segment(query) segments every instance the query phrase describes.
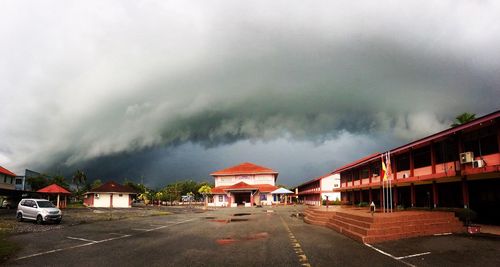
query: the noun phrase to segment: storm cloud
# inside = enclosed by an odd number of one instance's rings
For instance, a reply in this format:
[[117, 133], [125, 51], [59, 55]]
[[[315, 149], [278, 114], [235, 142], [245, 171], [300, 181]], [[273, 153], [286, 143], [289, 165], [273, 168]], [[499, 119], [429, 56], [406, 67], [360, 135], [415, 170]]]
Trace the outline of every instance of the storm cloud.
[[25, 168], [36, 168], [44, 171], [67, 170], [83, 167], [101, 177], [137, 179], [141, 174], [152, 178], [151, 185], [182, 178], [205, 179], [211, 171], [244, 161], [253, 161], [276, 169], [286, 176], [284, 183], [292, 184], [324, 173], [349, 161], [447, 128], [456, 115], [466, 111], [483, 115], [499, 108], [500, 86], [500, 7], [497, 2], [479, 1], [413, 1], [357, 2], [253, 1], [248, 3], [192, 1], [113, 1], [103, 2], [55, 1], [50, 4], [34, 1], [2, 3], [0, 10], [0, 88], [2, 95], [0, 102], [0, 164], [19, 172]]

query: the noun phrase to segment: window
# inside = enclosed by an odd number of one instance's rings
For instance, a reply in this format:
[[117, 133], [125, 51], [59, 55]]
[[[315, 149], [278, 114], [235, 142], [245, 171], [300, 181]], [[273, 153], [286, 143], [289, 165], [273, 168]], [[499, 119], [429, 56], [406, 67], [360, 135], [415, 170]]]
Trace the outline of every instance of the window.
[[465, 135], [463, 139], [464, 141], [464, 151], [472, 151], [475, 157], [491, 154], [497, 153], [499, 152], [497, 136], [495, 131], [493, 127], [489, 126], [490, 127], [483, 128], [477, 131], [472, 132]]
[[397, 171], [401, 171], [408, 170], [410, 169], [410, 165], [409, 154], [407, 153], [401, 155], [396, 157], [396, 159]]
[[430, 146], [425, 146], [427, 147], [420, 148], [415, 150], [413, 153], [414, 168], [419, 168], [429, 166], [431, 165], [431, 155]]
[[371, 170], [372, 176], [379, 176], [380, 172], [381, 164], [381, 162], [377, 162], [376, 164], [373, 164], [370, 166]]
[[368, 168], [364, 168], [360, 170], [360, 178], [368, 178], [369, 176], [369, 170]]
[[219, 195], [219, 199], [218, 202], [224, 202], [224, 196], [223, 195]]
[[455, 140], [451, 139], [446, 140], [435, 144], [435, 150], [436, 164], [439, 164], [447, 162], [457, 161], [458, 159], [459, 152], [458, 148], [458, 144]]
[[15, 184], [20, 185], [23, 183], [22, 179], [16, 179], [15, 182]]
[[267, 201], [267, 195], [265, 194], [261, 194], [260, 196], [260, 200], [263, 201]]
[[119, 194], [119, 197], [122, 197], [123, 195], [124, 194]]

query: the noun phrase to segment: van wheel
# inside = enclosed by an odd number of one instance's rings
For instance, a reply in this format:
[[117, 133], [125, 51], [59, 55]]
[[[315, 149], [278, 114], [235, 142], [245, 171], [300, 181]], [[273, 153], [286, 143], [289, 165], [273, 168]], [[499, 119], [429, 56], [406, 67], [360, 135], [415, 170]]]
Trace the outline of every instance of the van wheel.
[[61, 222], [61, 220], [57, 220], [56, 219], [55, 224], [60, 224]]
[[38, 215], [36, 219], [36, 223], [41, 225], [42, 223], [43, 225], [43, 219], [41, 215]]
[[23, 220], [22, 213], [18, 213], [16, 217], [16, 218], [18, 222], [22, 222]]

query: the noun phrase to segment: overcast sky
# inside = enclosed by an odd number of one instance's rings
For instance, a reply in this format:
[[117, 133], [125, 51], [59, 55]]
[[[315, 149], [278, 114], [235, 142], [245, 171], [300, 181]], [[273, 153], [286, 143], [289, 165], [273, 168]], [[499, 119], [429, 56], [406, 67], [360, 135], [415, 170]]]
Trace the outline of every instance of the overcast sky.
[[0, 1], [0, 165], [21, 175], [26, 168], [42, 172], [70, 174], [80, 167], [86, 171], [90, 179], [121, 181], [126, 178], [155, 186], [162, 186], [172, 181], [188, 179], [213, 181], [208, 173], [247, 161], [273, 168], [280, 173], [278, 183], [293, 186], [372, 153], [384, 151], [447, 128], [455, 116], [463, 112], [472, 112], [480, 116], [500, 109], [500, 1], [223, 1], [62, 1]]

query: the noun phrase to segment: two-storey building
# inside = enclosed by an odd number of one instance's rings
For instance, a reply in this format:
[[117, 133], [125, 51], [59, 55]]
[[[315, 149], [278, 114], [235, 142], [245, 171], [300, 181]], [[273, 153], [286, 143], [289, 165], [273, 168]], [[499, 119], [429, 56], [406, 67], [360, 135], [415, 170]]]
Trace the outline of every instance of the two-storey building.
[[[392, 203], [394, 207], [461, 207], [470, 208], [478, 213], [479, 220], [486, 223], [500, 223], [500, 215], [497, 210], [500, 205], [500, 110], [467, 123], [443, 131], [388, 151], [390, 155], [391, 166], [389, 179], [392, 185]], [[383, 194], [381, 178], [381, 153], [377, 153], [335, 170], [341, 177], [340, 187], [336, 192], [341, 192], [342, 200], [353, 204], [374, 201], [378, 206], [382, 206], [383, 200]]]
[[229, 168], [217, 171], [211, 174], [215, 180], [215, 186], [211, 191], [212, 197], [209, 205], [223, 207], [235, 207], [239, 205], [247, 206], [260, 205], [271, 205], [273, 202], [273, 196], [271, 192], [277, 189], [276, 182], [279, 173], [267, 167], [260, 166], [247, 162]]

